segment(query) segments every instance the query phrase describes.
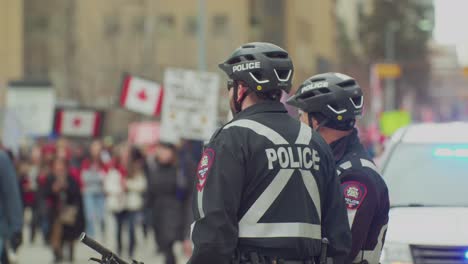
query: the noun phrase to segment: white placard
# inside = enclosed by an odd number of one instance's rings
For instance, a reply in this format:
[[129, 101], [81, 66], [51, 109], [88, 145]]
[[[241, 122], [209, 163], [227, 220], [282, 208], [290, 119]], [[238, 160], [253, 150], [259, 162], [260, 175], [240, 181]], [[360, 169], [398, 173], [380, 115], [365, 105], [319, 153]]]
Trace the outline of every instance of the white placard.
[[172, 69], [165, 70], [164, 81], [164, 86], [165, 92], [163, 102], [161, 124], [161, 140], [176, 143], [182, 138], [197, 140], [208, 140], [217, 127], [219, 88], [220, 80], [218, 75], [214, 73], [200, 72], [182, 69]]
[[28, 135], [35, 136], [46, 136], [50, 134], [52, 130], [54, 114], [55, 100], [55, 91], [50, 86], [46, 87], [21, 87], [16, 86], [8, 88], [6, 98], [6, 107], [9, 111], [13, 111], [18, 119], [23, 131]]

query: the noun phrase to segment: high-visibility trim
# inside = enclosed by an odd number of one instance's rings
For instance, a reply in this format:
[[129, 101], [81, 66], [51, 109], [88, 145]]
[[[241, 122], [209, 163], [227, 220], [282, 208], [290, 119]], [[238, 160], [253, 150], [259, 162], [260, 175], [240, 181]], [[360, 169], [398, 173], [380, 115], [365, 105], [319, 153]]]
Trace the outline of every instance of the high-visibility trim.
[[233, 122], [225, 126], [223, 129], [228, 129], [232, 127], [242, 127], [247, 128], [260, 135], [265, 137], [273, 143], [273, 144], [278, 145], [288, 145], [289, 143], [279, 134], [270, 128], [258, 122], [246, 119], [242, 119]]
[[249, 226], [256, 225], [261, 218], [276, 199], [280, 193], [284, 188], [290, 179], [294, 172], [294, 169], [281, 169], [270, 184], [258, 198], [249, 209], [239, 222], [239, 227], [244, 226]]
[[261, 84], [268, 83], [271, 81], [267, 80], [263, 80], [261, 81], [256, 78], [251, 72], [249, 72], [250, 76], [258, 83]]
[[[302, 237], [314, 239], [321, 239], [321, 226], [307, 223], [257, 223], [266, 212], [287, 184], [292, 176], [295, 170], [291, 169], [281, 169], [270, 184], [249, 209], [239, 222], [239, 237], [244, 238], [261, 238], [284, 237]], [[319, 193], [317, 184], [311, 172], [306, 170], [300, 170], [305, 186], [317, 209], [319, 217], [321, 216], [320, 193]]]
[[350, 161], [346, 161], [348, 162], [345, 162], [339, 165], [339, 167], [345, 170], [350, 169], [352, 167], [352, 163]]
[[377, 264], [379, 263], [382, 250], [383, 246], [383, 237], [387, 229], [388, 225], [389, 224], [382, 226], [378, 237], [378, 241], [374, 249], [372, 250], [361, 250], [358, 255], [354, 261], [355, 263], [361, 262], [364, 260], [371, 264]]
[[309, 145], [312, 137], [312, 129], [307, 125], [301, 122], [299, 134], [296, 140], [295, 144], [305, 145]]
[[[373, 170], [377, 173], [380, 174], [378, 169], [375, 165], [375, 164], [370, 161], [366, 159], [360, 159], [361, 165], [363, 167], [368, 168]], [[347, 170], [352, 168], [352, 162], [351, 164], [350, 160], [339, 165], [339, 169], [337, 171], [338, 175], [342, 174], [344, 172], [340, 170]]]
[[365, 167], [369, 168], [373, 170], [378, 173], [379, 173], [379, 171], [377, 167], [376, 168], [375, 164], [368, 160], [364, 159], [360, 159], [361, 163], [362, 166]]
[[320, 194], [318, 186], [314, 176], [313, 175], [310, 170], [300, 170], [304, 183], [309, 194], [316, 208], [319, 219], [321, 222], [321, 205]]
[[327, 104], [327, 107], [336, 114], [342, 114], [348, 111], [347, 110], [347, 109], [338, 110], [334, 109], [331, 105]]
[[198, 222], [196, 221], [194, 222], [190, 225], [190, 241], [192, 241], [192, 248], [193, 250], [193, 246], [195, 243], [193, 241], [193, 229], [195, 228], [195, 224]]
[[347, 209], [348, 220], [350, 228], [352, 228], [353, 223], [357, 212], [357, 210], [353, 210]]
[[321, 226], [319, 225], [304, 223], [259, 223], [252, 225], [239, 225], [239, 238], [270, 238], [289, 237], [287, 238], [295, 237], [315, 239], [321, 240]]
[[203, 218], [205, 215], [203, 209], [203, 199], [204, 189], [201, 189], [203, 190], [197, 192], [197, 204], [200, 217], [201, 218]]

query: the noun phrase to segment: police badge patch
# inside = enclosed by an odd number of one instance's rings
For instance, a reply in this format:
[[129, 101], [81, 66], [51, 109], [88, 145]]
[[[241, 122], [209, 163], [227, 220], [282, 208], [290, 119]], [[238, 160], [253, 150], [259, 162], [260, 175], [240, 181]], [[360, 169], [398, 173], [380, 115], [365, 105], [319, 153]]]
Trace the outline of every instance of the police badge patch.
[[208, 173], [213, 164], [214, 159], [215, 155], [215, 151], [211, 148], [207, 148], [204, 152], [197, 168], [197, 177], [198, 179], [197, 188], [200, 193], [203, 189], [206, 183]]
[[354, 181], [348, 181], [350, 182], [346, 182], [342, 183], [342, 188], [343, 186], [345, 200], [347, 208], [348, 209], [353, 210], [357, 210], [361, 205], [364, 199], [367, 194], [367, 190], [366, 186], [358, 182]]

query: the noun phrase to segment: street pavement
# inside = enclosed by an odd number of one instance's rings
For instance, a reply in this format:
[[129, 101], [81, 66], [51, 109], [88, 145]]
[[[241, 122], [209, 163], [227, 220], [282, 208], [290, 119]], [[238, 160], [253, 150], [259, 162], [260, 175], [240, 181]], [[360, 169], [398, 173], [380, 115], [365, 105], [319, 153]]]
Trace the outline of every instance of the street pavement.
[[[36, 236], [36, 241], [33, 243], [29, 242], [30, 232], [26, 227], [24, 233], [24, 242], [17, 254], [16, 259], [16, 264], [44, 264], [53, 263], [53, 257], [51, 249], [44, 244], [40, 232]], [[162, 255], [158, 254], [156, 248], [154, 240], [153, 233], [150, 231], [146, 239], [144, 238], [142, 228], [138, 227], [136, 231], [137, 241], [136, 250], [134, 259], [144, 262], [146, 264], [165, 264]], [[116, 247], [115, 230], [115, 223], [113, 217], [109, 216], [106, 221], [107, 225], [107, 231], [106, 235], [98, 235], [95, 239], [109, 249], [115, 251]], [[100, 257], [97, 253], [83, 244], [76, 241], [75, 246], [75, 259], [74, 263], [78, 264], [93, 263], [88, 261], [90, 257]], [[181, 243], [177, 243], [174, 247], [174, 251], [176, 254], [178, 260], [178, 264], [186, 263], [187, 259], [184, 257]], [[124, 249], [127, 244], [128, 238], [128, 231], [124, 230], [123, 236], [124, 240]], [[128, 254], [125, 250], [121, 257], [125, 260], [130, 260]], [[61, 262], [64, 263], [72, 263], [70, 262]], [[67, 253], [65, 250], [65, 256]]]

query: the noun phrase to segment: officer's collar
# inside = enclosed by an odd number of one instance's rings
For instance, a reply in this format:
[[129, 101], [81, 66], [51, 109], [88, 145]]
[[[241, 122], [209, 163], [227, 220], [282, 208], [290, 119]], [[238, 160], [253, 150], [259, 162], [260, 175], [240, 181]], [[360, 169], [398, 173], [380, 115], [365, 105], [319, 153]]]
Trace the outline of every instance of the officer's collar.
[[287, 111], [285, 107], [281, 102], [273, 101], [266, 101], [264, 102], [258, 103], [251, 106], [242, 111], [235, 115], [234, 119], [238, 119], [250, 116], [258, 113], [273, 112], [287, 113]]
[[334, 155], [335, 160], [337, 161], [341, 160], [341, 159], [347, 151], [349, 146], [355, 144], [353, 143], [359, 142], [358, 134], [357, 129], [354, 128], [352, 132], [348, 135], [337, 140], [331, 143], [330, 142], [330, 146]]

